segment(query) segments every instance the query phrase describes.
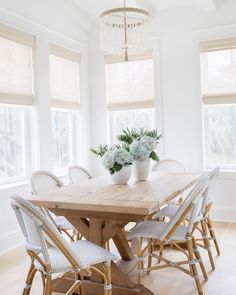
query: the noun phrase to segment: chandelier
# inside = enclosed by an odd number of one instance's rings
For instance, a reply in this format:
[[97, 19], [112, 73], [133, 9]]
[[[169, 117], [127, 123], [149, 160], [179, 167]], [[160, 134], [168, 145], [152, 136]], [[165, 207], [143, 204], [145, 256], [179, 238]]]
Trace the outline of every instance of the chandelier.
[[116, 8], [108, 10], [104, 12], [100, 15], [100, 45], [104, 52], [108, 53], [119, 54], [124, 54], [125, 60], [128, 61], [128, 56], [134, 54], [138, 54], [142, 53], [151, 48], [151, 36], [149, 24], [150, 16], [148, 12], [144, 10], [138, 8], [126, 7], [126, 1], [124, 1], [124, 6], [120, 8]]

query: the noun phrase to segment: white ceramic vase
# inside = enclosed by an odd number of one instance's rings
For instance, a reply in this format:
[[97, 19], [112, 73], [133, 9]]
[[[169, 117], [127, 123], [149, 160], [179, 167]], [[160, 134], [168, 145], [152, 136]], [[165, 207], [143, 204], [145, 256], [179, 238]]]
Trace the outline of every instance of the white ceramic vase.
[[133, 170], [134, 179], [139, 181], [146, 180], [147, 180], [150, 170], [151, 162], [150, 157], [149, 159], [141, 161], [138, 160], [134, 161]]
[[125, 165], [127, 166], [123, 166], [121, 170], [111, 175], [111, 181], [115, 184], [127, 184], [127, 183], [129, 180], [131, 176], [132, 170], [132, 166], [130, 165]]

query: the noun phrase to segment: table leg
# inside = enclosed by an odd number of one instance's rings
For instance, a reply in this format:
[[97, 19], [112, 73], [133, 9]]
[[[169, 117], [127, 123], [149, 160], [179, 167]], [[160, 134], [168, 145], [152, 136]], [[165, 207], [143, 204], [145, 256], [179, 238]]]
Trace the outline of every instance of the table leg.
[[[113, 221], [107, 228], [110, 231], [104, 232], [105, 227], [103, 219], [93, 218], [89, 218], [89, 222], [81, 222], [81, 218], [79, 222], [74, 219], [68, 216], [64, 216], [78, 229], [79, 233], [81, 228], [86, 233], [88, 240], [100, 246], [105, 243], [104, 236], [107, 240], [112, 238], [122, 258], [122, 268], [116, 263], [112, 262], [111, 266], [112, 286], [112, 295], [154, 295], [150, 290], [141, 285], [139, 285], [134, 282], [128, 277], [128, 273], [130, 269], [130, 263], [134, 264], [133, 263], [133, 255], [130, 248], [126, 238], [125, 234], [122, 229], [118, 230], [116, 222]], [[101, 278], [97, 274], [93, 274], [90, 280], [84, 280], [83, 285], [84, 295], [104, 295], [104, 290]], [[58, 285], [55, 291], [65, 293], [69, 289], [71, 282], [66, 281]], [[111, 229], [114, 225], [115, 235], [113, 234]]]
[[114, 242], [123, 260], [127, 261], [133, 259], [134, 257], [124, 232], [122, 230], [114, 236], [113, 239]]

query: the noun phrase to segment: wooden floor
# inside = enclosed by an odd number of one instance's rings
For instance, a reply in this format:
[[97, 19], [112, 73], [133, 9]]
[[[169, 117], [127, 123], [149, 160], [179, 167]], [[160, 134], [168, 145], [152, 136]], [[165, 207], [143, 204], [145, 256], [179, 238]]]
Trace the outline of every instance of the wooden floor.
[[[204, 249], [202, 253], [209, 276], [209, 281], [203, 284], [204, 295], [236, 295], [236, 224], [231, 223], [215, 222], [215, 227], [219, 241], [222, 253], [220, 257], [216, 257], [216, 270], [211, 273], [207, 258], [204, 254]], [[22, 290], [24, 285], [24, 281], [29, 263], [29, 260], [23, 248], [19, 248], [6, 254], [0, 256], [0, 295], [18, 295], [22, 294]], [[144, 285], [151, 289], [156, 295], [193, 295], [197, 294], [194, 282], [192, 278], [175, 269], [162, 269], [164, 270], [155, 271], [144, 277]], [[34, 282], [31, 294], [34, 295], [41, 295], [42, 293], [41, 282], [39, 276], [36, 276]], [[176, 256], [177, 253], [169, 252], [168, 255]]]

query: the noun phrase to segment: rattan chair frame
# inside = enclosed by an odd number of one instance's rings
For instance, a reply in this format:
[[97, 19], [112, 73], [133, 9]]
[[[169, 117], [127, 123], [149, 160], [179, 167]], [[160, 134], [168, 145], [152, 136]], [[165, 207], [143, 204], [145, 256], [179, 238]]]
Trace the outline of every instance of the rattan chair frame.
[[79, 165], [73, 165], [68, 168], [68, 173], [70, 181], [70, 183], [73, 183], [71, 184], [75, 183], [73, 179], [71, 171], [74, 169], [77, 169], [81, 171], [86, 175], [88, 179], [91, 179], [92, 177], [91, 173], [85, 168]]
[[218, 256], [221, 254], [219, 245], [213, 226], [210, 216], [210, 211], [212, 207], [213, 203], [213, 199], [209, 202], [207, 201], [207, 197], [209, 193], [209, 189], [211, 188], [214, 183], [220, 172], [220, 169], [221, 168], [217, 167], [211, 171], [208, 175], [209, 179], [209, 185], [205, 193], [205, 202], [203, 203], [202, 210], [203, 217], [199, 224], [198, 229], [201, 234], [202, 237], [196, 240], [198, 246], [205, 249], [208, 253], [208, 255], [210, 262], [212, 270], [215, 270], [215, 264], [212, 252], [211, 251], [211, 246], [210, 242], [213, 241], [215, 246], [216, 251]]
[[[45, 208], [41, 208], [42, 210], [45, 214], [55, 226], [59, 231], [60, 233], [64, 233], [70, 240], [71, 242], [81, 239], [82, 237], [75, 228], [72, 227], [71, 229], [63, 228], [63, 226], [58, 225], [54, 219], [51, 213], [48, 209], [44, 207]], [[39, 170], [34, 172], [33, 171], [31, 178], [31, 188], [32, 194], [38, 194], [37, 188], [35, 187], [34, 182], [34, 178], [38, 176], [39, 175], [45, 175], [49, 177], [55, 181], [57, 187], [60, 188], [64, 186], [63, 182], [55, 175], [52, 173], [48, 171], [43, 170]]]
[[[28, 216], [27, 212], [36, 217], [36, 218], [40, 223], [40, 228], [45, 234], [54, 244], [60, 251], [71, 265], [74, 270], [63, 273], [56, 281], [52, 281], [52, 268], [50, 263], [46, 264], [39, 256], [37, 252], [27, 249], [26, 250], [31, 260], [30, 268], [29, 269], [26, 280], [25, 287], [23, 291], [23, 295], [29, 295], [31, 290], [32, 283], [36, 273], [38, 271], [35, 267], [34, 262], [37, 260], [42, 267], [44, 271], [39, 271], [41, 274], [43, 289], [43, 295], [52, 295], [53, 289], [65, 279], [73, 281], [73, 283], [65, 295], [72, 295], [75, 291], [79, 291], [79, 295], [83, 294], [82, 284], [84, 276], [89, 277], [95, 272], [102, 277], [104, 284], [104, 295], [112, 295], [111, 274], [111, 261], [106, 261], [103, 263], [101, 263], [102, 267], [100, 270], [98, 267], [92, 266], [82, 266], [69, 250], [69, 244], [67, 248], [62, 242], [58, 235], [54, 226], [53, 227], [49, 220], [48, 222], [46, 217], [39, 214], [36, 216], [34, 211], [33, 211], [22, 202], [23, 199], [18, 196], [14, 195], [11, 202], [13, 209], [17, 212], [19, 209], [24, 211]], [[19, 213], [15, 213], [22, 228], [23, 221], [19, 219]], [[70, 277], [66, 277], [70, 274], [74, 274], [74, 280]]]
[[[185, 220], [187, 216], [191, 211], [195, 211], [202, 200], [205, 189], [208, 182], [208, 178], [204, 176], [199, 182], [193, 189], [195, 193], [195, 199], [199, 201], [196, 203], [191, 202], [182, 213], [172, 228], [167, 232], [165, 236], [157, 239], [148, 238], [148, 243], [142, 250], [142, 238], [136, 238], [135, 241], [137, 250], [138, 268], [138, 283], [141, 284], [142, 282], [142, 277], [143, 273], [150, 273], [151, 271], [165, 268], [169, 267], [173, 267], [178, 269], [190, 276], [194, 278], [199, 295], [202, 295], [203, 293], [199, 277], [197, 268], [197, 264], [199, 263], [205, 280], [209, 279], [208, 278], [198, 247], [197, 243], [194, 237], [194, 233], [196, 229], [198, 224], [196, 223], [193, 224], [191, 232], [188, 232], [184, 240], [174, 240], [174, 241], [170, 239], [173, 234], [179, 225], [181, 225]], [[164, 256], [164, 250], [166, 246], [170, 246], [174, 247], [183, 253], [184, 253], [187, 259], [174, 262]], [[144, 258], [148, 255], [148, 263], [146, 269], [144, 266]], [[152, 258], [156, 258], [158, 262], [157, 265], [152, 266]], [[187, 249], [182, 248], [182, 243], [186, 243]], [[157, 246], [159, 250], [159, 254], [154, 254]], [[182, 266], [187, 265], [189, 266], [189, 270]]]

